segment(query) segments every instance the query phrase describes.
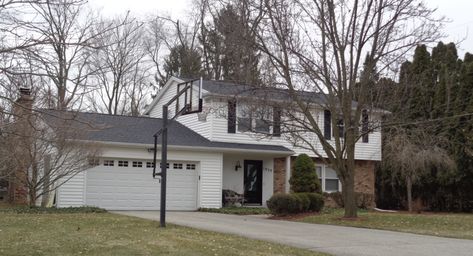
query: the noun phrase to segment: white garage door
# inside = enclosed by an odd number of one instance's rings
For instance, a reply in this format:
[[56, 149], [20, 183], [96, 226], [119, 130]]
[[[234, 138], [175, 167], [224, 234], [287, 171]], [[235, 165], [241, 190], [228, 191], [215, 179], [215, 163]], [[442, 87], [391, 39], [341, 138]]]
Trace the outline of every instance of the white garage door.
[[[152, 169], [149, 162], [147, 167], [145, 161], [130, 161], [104, 160], [113, 162], [113, 166], [106, 166], [103, 164], [111, 165], [112, 163], [101, 161], [101, 165], [88, 170], [86, 176], [86, 204], [90, 206], [95, 206], [110, 210], [159, 210], [160, 200], [160, 179], [152, 179]], [[170, 162], [167, 174], [167, 200], [166, 205], [168, 210], [197, 210], [197, 203], [198, 165], [194, 163], [187, 163], [183, 162], [175, 163]]]

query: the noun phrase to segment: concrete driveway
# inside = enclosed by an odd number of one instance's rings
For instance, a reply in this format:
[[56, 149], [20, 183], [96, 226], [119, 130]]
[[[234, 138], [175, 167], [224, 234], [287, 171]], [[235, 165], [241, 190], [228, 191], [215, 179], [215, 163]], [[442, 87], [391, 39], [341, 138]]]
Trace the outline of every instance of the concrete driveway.
[[[325, 252], [334, 255], [383, 255], [387, 256], [412, 255], [426, 256], [441, 255], [469, 256], [473, 255], [473, 241], [469, 240], [444, 238], [388, 231], [327, 225], [311, 224], [266, 219], [262, 216], [240, 216], [198, 212], [168, 212], [167, 221], [174, 224], [212, 231], [238, 235], [249, 238], [263, 240], [321, 252]], [[118, 211], [114, 213], [154, 220], [159, 220], [159, 211]]]

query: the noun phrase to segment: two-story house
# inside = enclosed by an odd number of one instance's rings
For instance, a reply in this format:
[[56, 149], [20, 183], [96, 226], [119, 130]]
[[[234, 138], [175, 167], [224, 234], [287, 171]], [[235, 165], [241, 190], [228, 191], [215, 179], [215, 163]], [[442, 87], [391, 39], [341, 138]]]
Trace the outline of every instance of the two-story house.
[[[203, 112], [182, 116], [170, 124], [168, 143], [168, 192], [167, 207], [171, 210], [195, 210], [199, 208], [222, 208], [222, 190], [228, 189], [244, 195], [247, 204], [264, 206], [266, 202], [275, 192], [290, 192], [289, 182], [291, 165], [297, 155], [305, 153], [314, 158], [318, 174], [324, 191], [328, 192], [341, 191], [341, 185], [334, 170], [323, 164], [312, 151], [301, 145], [284, 133], [284, 123], [277, 105], [284, 106], [284, 89], [265, 93], [263, 89], [256, 93], [245, 86], [217, 81], [202, 81]], [[90, 168], [67, 181], [57, 192], [57, 205], [61, 207], [85, 205], [92, 205], [114, 210], [159, 210], [159, 193], [160, 179], [152, 179], [153, 134], [160, 129], [162, 122], [162, 105], [167, 103], [178, 92], [177, 85], [184, 81], [173, 76], [159, 92], [145, 111], [146, 117], [133, 117], [106, 115], [90, 113], [75, 113], [76, 118], [89, 121], [103, 128], [88, 131], [88, 140], [102, 144], [102, 155]], [[357, 168], [355, 177], [356, 191], [374, 195], [374, 184], [375, 180], [374, 163], [381, 160], [381, 132], [374, 130], [357, 143], [356, 150]], [[332, 136], [329, 118], [330, 114], [322, 108], [314, 107], [314, 115], [327, 137]], [[269, 110], [258, 115], [248, 102], [262, 102], [260, 108]], [[311, 145], [323, 155], [323, 151], [317, 139], [307, 138]], [[269, 107], [269, 101], [278, 103]], [[173, 106], [169, 108], [172, 116]]]

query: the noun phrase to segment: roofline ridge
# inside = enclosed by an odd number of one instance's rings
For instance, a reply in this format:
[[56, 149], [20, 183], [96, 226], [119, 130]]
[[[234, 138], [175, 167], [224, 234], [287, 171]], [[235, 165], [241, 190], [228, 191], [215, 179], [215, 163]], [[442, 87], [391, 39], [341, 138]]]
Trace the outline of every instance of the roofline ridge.
[[40, 108], [39, 111], [46, 110], [50, 110], [60, 112], [76, 113], [87, 114], [95, 115], [112, 116], [121, 117], [136, 118], [151, 119], [158, 120], [162, 120], [162, 118], [158, 118], [147, 116], [142, 116], [144, 115], [138, 116], [121, 115], [117, 114], [111, 114], [96, 112], [87, 111], [73, 110], [60, 110], [52, 108]]

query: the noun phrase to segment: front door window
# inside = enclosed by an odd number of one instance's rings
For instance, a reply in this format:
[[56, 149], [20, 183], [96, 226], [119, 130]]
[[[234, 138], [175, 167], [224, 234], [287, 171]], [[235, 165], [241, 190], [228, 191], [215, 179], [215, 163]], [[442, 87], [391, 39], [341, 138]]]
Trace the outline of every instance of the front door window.
[[244, 160], [244, 187], [245, 189], [244, 194], [245, 198], [245, 202], [249, 204], [262, 204], [262, 161], [248, 160]]

